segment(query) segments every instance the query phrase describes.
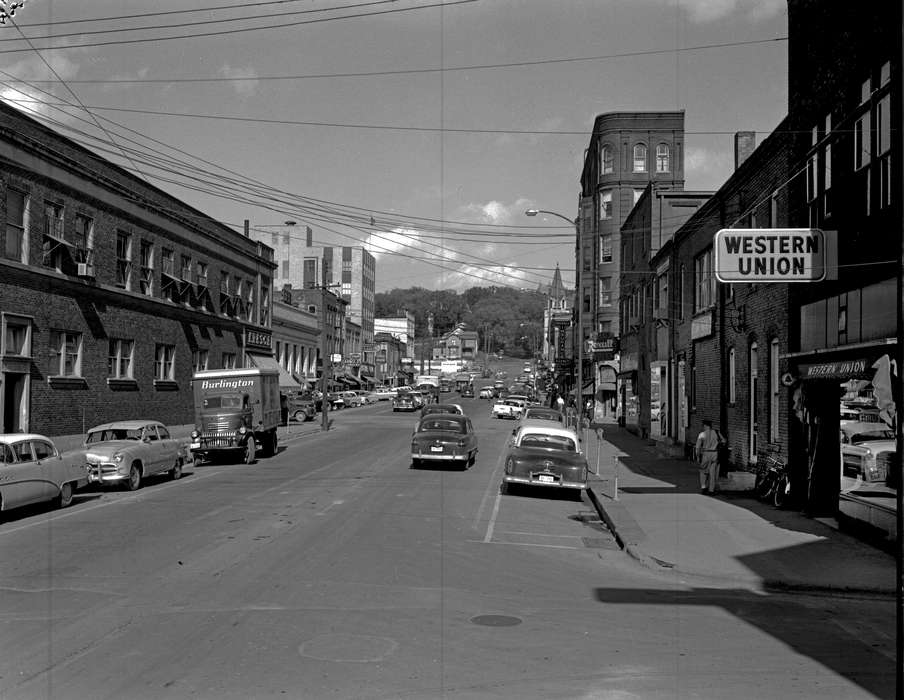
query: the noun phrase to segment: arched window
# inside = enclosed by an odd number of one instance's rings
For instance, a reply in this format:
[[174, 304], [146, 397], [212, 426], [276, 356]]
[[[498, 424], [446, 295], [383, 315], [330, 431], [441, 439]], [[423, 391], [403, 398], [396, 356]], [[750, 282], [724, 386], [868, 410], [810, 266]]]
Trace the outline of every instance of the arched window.
[[603, 145], [601, 152], [601, 170], [602, 174], [610, 174], [614, 172], [614, 152], [612, 146], [608, 145]]
[[657, 145], [656, 150], [656, 173], [666, 173], [670, 172], [670, 147], [666, 144], [662, 143]]
[[633, 172], [647, 172], [647, 147], [643, 144], [636, 144], [633, 149]]

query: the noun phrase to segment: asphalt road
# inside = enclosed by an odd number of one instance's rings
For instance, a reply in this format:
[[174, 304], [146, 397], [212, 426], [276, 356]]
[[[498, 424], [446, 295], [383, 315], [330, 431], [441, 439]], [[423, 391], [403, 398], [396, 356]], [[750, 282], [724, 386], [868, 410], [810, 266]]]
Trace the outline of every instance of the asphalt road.
[[179, 481], [149, 480], [139, 492], [87, 490], [67, 510], [34, 509], [7, 515], [0, 525], [0, 699], [275, 698], [476, 698], [863, 698], [892, 696], [892, 660], [872, 646], [894, 615], [892, 601], [769, 596], [709, 583], [705, 585], [642, 569], [617, 548], [586, 500], [525, 493], [500, 497], [501, 453], [512, 423], [489, 418], [489, 401], [459, 399], [475, 422], [481, 443], [476, 465], [469, 470], [411, 469], [408, 451], [415, 415], [392, 412], [388, 403], [333, 413], [333, 430], [284, 444], [279, 455], [252, 465], [203, 465]]

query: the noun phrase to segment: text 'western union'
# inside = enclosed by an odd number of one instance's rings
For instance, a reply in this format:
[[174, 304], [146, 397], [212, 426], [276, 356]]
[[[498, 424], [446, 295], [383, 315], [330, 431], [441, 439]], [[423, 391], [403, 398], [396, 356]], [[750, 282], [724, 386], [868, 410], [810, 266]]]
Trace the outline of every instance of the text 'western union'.
[[811, 256], [820, 254], [820, 237], [810, 233], [798, 233], [791, 235], [764, 234], [755, 236], [725, 235], [724, 240], [725, 249], [728, 254], [737, 256], [738, 273], [742, 275], [805, 275]]

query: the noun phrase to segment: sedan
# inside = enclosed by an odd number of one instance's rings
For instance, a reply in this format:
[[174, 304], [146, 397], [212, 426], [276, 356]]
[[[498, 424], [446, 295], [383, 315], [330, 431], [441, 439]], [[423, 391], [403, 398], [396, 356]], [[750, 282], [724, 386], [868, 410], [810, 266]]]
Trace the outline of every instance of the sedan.
[[844, 422], [841, 426], [840, 440], [841, 462], [841, 490], [846, 491], [855, 488], [863, 482], [884, 482], [888, 479], [887, 468], [889, 461], [884, 453], [888, 453], [893, 456], [896, 450], [895, 432], [882, 423], [862, 422]]
[[66, 507], [72, 502], [74, 490], [87, 485], [87, 474], [83, 454], [62, 456], [49, 438], [35, 434], [13, 433], [0, 435], [0, 510], [5, 511], [43, 501], [52, 501], [59, 507]]
[[491, 399], [495, 397], [495, 390], [491, 387], [483, 387], [479, 392], [479, 399]]
[[420, 419], [412, 437], [411, 450], [412, 468], [416, 468], [426, 461], [448, 462], [461, 465], [464, 470], [474, 464], [478, 450], [477, 438], [470, 420], [466, 416], [454, 414], [429, 414]]
[[464, 415], [464, 412], [461, 406], [457, 404], [427, 404], [421, 410], [421, 417], [434, 413], [446, 413], [456, 415]]
[[561, 411], [556, 409], [536, 406], [531, 406], [526, 408], [521, 417], [522, 422], [529, 420], [544, 420], [563, 425], [565, 422], [565, 418]]
[[161, 423], [154, 421], [130, 420], [102, 424], [89, 430], [84, 444], [88, 466], [88, 479], [90, 483], [124, 485], [130, 492], [140, 488], [142, 480], [151, 475], [167, 473], [175, 480], [181, 477], [185, 454], [184, 448], [179, 441], [171, 437], [167, 428]]
[[396, 396], [397, 390], [393, 388], [381, 388], [373, 391], [373, 396], [379, 401], [390, 400]]
[[518, 428], [509, 445], [505, 460], [504, 475], [500, 490], [504, 495], [512, 485], [525, 485], [580, 490], [587, 489], [588, 467], [585, 456], [581, 450], [579, 438], [574, 430], [550, 424], [540, 424], [533, 421]]

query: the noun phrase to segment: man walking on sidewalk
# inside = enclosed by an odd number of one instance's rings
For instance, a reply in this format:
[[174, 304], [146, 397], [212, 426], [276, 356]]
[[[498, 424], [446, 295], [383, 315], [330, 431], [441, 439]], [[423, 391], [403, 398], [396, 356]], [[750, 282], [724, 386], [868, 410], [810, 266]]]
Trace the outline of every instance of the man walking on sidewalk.
[[717, 489], [718, 469], [718, 448], [721, 439], [719, 433], [712, 428], [712, 420], [702, 420], [703, 429], [698, 436], [695, 445], [695, 456], [699, 464], [699, 472], [701, 493], [708, 493], [715, 494]]

